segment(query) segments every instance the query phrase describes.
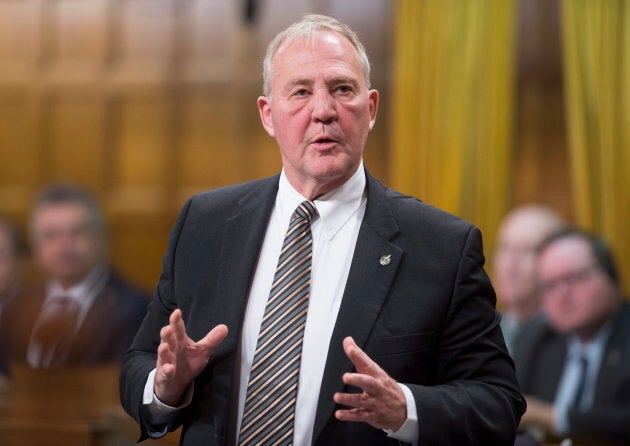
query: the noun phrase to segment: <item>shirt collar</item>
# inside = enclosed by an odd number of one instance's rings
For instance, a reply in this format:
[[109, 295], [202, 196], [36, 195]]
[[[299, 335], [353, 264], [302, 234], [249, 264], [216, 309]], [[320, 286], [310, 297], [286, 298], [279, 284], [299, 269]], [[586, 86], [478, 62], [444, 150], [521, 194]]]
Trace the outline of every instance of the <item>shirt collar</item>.
[[47, 285], [47, 292], [46, 294], [48, 298], [65, 296], [70, 297], [80, 302], [83, 300], [84, 296], [87, 296], [92, 293], [98, 288], [100, 289], [105, 283], [108, 275], [107, 268], [101, 266], [97, 266], [80, 282], [67, 289], [64, 289], [59, 282], [52, 282]]
[[[366, 178], [362, 160], [357, 171], [340, 187], [314, 200], [325, 235], [331, 240], [350, 218], [354, 214], [359, 210], [365, 200]], [[307, 199], [295, 190], [289, 182], [283, 169], [280, 178], [276, 205], [280, 215], [288, 221], [299, 204]]]
[[575, 334], [571, 336], [568, 341], [568, 356], [576, 360], [583, 356], [585, 356], [591, 361], [595, 359], [600, 353], [604, 351], [607, 342], [612, 328], [612, 322], [607, 322], [590, 341], [583, 344]]

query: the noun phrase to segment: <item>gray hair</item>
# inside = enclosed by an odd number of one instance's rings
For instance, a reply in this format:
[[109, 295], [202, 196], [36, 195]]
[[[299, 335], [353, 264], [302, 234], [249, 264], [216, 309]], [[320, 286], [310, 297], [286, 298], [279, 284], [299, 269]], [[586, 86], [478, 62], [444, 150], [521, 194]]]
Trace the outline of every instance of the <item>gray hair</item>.
[[315, 14], [305, 15], [299, 22], [294, 23], [274, 37], [267, 49], [263, 64], [263, 95], [268, 96], [271, 89], [270, 85], [272, 74], [272, 60], [277, 53], [288, 45], [300, 39], [313, 39], [315, 33], [321, 31], [330, 31], [343, 35], [356, 49], [368, 90], [370, 87], [370, 63], [364, 46], [359, 39], [356, 33], [345, 24], [331, 17]]
[[61, 183], [55, 183], [44, 187], [38, 194], [35, 200], [33, 211], [34, 213], [41, 208], [48, 206], [71, 204], [75, 204], [83, 207], [88, 212], [91, 226], [95, 230], [101, 235], [105, 235], [107, 228], [106, 220], [103, 212], [96, 198], [87, 190], [77, 185]]

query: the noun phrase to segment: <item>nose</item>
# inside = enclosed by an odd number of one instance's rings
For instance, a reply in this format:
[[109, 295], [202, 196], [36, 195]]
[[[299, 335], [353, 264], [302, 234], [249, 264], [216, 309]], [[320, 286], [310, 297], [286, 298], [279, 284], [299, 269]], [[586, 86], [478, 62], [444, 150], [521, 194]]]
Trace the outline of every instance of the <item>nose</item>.
[[327, 91], [319, 91], [313, 95], [312, 112], [312, 118], [317, 123], [327, 124], [337, 119], [336, 103], [331, 94]]

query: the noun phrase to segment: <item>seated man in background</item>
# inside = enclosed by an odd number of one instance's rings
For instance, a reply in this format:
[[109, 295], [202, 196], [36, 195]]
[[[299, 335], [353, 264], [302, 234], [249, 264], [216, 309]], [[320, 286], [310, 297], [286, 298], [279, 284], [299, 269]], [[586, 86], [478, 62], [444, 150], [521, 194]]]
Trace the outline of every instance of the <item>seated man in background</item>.
[[53, 185], [41, 191], [35, 202], [30, 224], [33, 255], [44, 277], [44, 284], [22, 293], [7, 304], [0, 321], [0, 342], [11, 361], [25, 363], [32, 368], [42, 368], [115, 363], [121, 361], [137, 330], [146, 311], [148, 298], [120, 277], [112, 272], [108, 265], [109, 252], [105, 218], [95, 199], [82, 188], [64, 185]]
[[611, 443], [630, 444], [630, 305], [623, 301], [621, 282], [611, 251], [600, 238], [576, 229], [567, 229], [552, 235], [542, 243], [538, 252], [537, 281], [548, 323], [531, 326], [531, 331], [524, 332], [521, 354], [516, 358], [518, 376], [523, 393], [527, 395], [528, 409], [521, 422], [521, 428], [541, 429], [554, 435], [570, 437], [580, 444], [594, 444], [599, 445]]
[[12, 223], [0, 217], [0, 315], [5, 306], [10, 300], [16, 296], [21, 285], [22, 277], [21, 277], [23, 266], [24, 246], [19, 229]]
[[[23, 263], [24, 247], [19, 229], [12, 223], [0, 217], [0, 316], [8, 302], [10, 302], [18, 293], [21, 286]], [[0, 390], [5, 389], [6, 379], [1, 370], [6, 370], [7, 359], [3, 351], [0, 349]]]
[[553, 210], [541, 205], [527, 205], [516, 208], [506, 215], [500, 226], [493, 262], [493, 282], [497, 295], [498, 305], [502, 314], [501, 327], [509, 352], [514, 355], [522, 328], [525, 324], [534, 320], [541, 314], [541, 306], [540, 297], [536, 291], [534, 278], [536, 259], [536, 249], [543, 240], [552, 233], [562, 228], [565, 224], [562, 218]]

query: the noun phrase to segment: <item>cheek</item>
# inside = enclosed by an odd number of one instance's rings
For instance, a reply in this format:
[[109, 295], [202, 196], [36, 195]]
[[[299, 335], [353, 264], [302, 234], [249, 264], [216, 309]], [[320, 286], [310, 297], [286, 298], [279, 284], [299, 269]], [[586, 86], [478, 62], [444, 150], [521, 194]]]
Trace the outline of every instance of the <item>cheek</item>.
[[562, 298], [558, 296], [556, 296], [549, 298], [545, 299], [543, 303], [543, 307], [546, 314], [547, 314], [551, 321], [563, 321], [572, 319], [574, 314], [572, 309], [568, 310], [565, 304], [561, 301]]

